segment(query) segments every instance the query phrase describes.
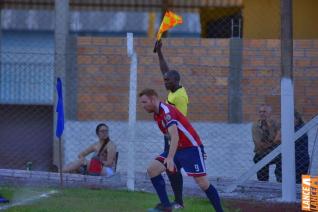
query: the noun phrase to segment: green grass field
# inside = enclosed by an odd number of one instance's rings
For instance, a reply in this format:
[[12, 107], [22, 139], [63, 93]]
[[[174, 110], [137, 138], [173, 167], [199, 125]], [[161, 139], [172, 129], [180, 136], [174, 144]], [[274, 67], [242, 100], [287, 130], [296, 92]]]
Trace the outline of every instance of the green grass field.
[[[25, 205], [11, 207], [5, 211], [15, 212], [47, 212], [56, 211], [60, 212], [64, 211], [71, 212], [77, 212], [81, 211], [86, 212], [97, 211], [125, 211], [130, 212], [134, 211], [138, 212], [147, 211], [147, 208], [153, 207], [158, 201], [157, 196], [154, 194], [142, 192], [132, 192], [120, 190], [109, 190], [103, 189], [99, 190], [85, 189], [66, 189], [46, 198], [44, 198]], [[0, 188], [0, 193], [14, 202], [37, 195], [37, 196], [44, 192], [49, 191], [49, 189], [30, 189], [25, 188], [21, 189], [15, 188], [9, 188]], [[196, 212], [201, 211], [214, 211], [207, 199], [193, 198], [185, 198], [185, 204], [186, 208], [181, 211], [185, 212], [190, 211]], [[239, 210], [227, 209], [224, 211], [237, 211]], [[5, 205], [7, 204], [0, 204], [0, 207]]]

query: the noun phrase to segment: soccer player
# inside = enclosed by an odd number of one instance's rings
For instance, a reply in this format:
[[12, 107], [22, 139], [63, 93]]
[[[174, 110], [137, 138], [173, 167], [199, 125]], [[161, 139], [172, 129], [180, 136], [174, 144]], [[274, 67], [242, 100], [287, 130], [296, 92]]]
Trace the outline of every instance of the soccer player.
[[[170, 104], [174, 106], [185, 116], [187, 116], [188, 100], [188, 96], [185, 88], [180, 85], [180, 74], [175, 70], [170, 70], [165, 60], [161, 50], [162, 44], [161, 39], [156, 46], [156, 51], [158, 55], [160, 65], [160, 69], [162, 73], [164, 79], [164, 83], [166, 88], [169, 92], [166, 103]], [[172, 204], [174, 209], [184, 208], [182, 191], [183, 187], [183, 180], [181, 172], [172, 173], [167, 171], [167, 175], [170, 181], [173, 192], [174, 192], [175, 200]], [[169, 138], [165, 135], [165, 143], [164, 149], [167, 153], [169, 149]]]
[[171, 172], [180, 172], [181, 167], [184, 169], [188, 176], [192, 176], [201, 189], [205, 192], [208, 198], [217, 212], [223, 212], [220, 199], [217, 191], [208, 181], [203, 158], [203, 153], [200, 147], [202, 143], [199, 136], [185, 116], [173, 106], [164, 103], [159, 100], [158, 95], [154, 89], [145, 89], [139, 93], [139, 98], [141, 106], [149, 113], [154, 113], [154, 119], [157, 123], [159, 128], [163, 134], [170, 137], [170, 145], [169, 152], [165, 151], [151, 163], [147, 170], [148, 174], [160, 200], [161, 204], [147, 211], [172, 211], [172, 206], [168, 198], [165, 186], [165, 182], [161, 174], [163, 172], [167, 170]]

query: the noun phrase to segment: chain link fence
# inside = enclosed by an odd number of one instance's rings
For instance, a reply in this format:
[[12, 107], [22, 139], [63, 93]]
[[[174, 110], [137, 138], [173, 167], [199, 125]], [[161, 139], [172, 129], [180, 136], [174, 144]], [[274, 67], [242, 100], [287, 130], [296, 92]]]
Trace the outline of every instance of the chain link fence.
[[[137, 102], [136, 121], [133, 129], [129, 124], [131, 107], [130, 103], [132, 59], [127, 53], [127, 31], [132, 33], [137, 62], [137, 92], [147, 87], [156, 89], [164, 101], [167, 96], [159, 66], [158, 56], [153, 52], [156, 31], [159, 27], [164, 9], [171, 9], [183, 17], [183, 24], [169, 31], [163, 40], [163, 52], [170, 69], [178, 70], [181, 75], [181, 83], [187, 90], [189, 97], [188, 117], [203, 141], [208, 157], [206, 163], [208, 175], [215, 178], [236, 180], [250, 171], [257, 160], [252, 130], [253, 122], [259, 127], [260, 141], [267, 143], [268, 147], [260, 156], [263, 157], [274, 148], [273, 140], [277, 134], [277, 145], [280, 141], [280, 88], [281, 65], [280, 44], [280, 6], [278, 0], [259, 4], [252, 1], [178, 1], [69, 1], [24, 1], [3, 1], [1, 10], [0, 111], [0, 169], [30, 169], [30, 161], [33, 170], [56, 172], [58, 168], [58, 142], [55, 137], [56, 76], [63, 80], [65, 112], [65, 130], [63, 134], [63, 165], [67, 164], [77, 159], [81, 151], [99, 141], [94, 128], [100, 123], [106, 123], [110, 130], [110, 139], [116, 144], [119, 154], [117, 172], [124, 174], [128, 172], [145, 173], [147, 165], [155, 156], [163, 151], [164, 141], [151, 116], [145, 113]], [[296, 173], [311, 173], [317, 176], [317, 122], [314, 118], [317, 114], [317, 84], [318, 32], [304, 29], [304, 21], [297, 16], [295, 20], [294, 51], [294, 73], [295, 107], [298, 112], [296, 130], [306, 123], [312, 123], [296, 143]], [[261, 104], [271, 106], [271, 117], [277, 124], [277, 128], [271, 132], [259, 125], [260, 109]], [[276, 181], [275, 166], [272, 165], [258, 176], [255, 171], [245, 180], [266, 180], [265, 187]], [[296, 13], [306, 15], [310, 6], [304, 4], [302, 9], [295, 7]]]

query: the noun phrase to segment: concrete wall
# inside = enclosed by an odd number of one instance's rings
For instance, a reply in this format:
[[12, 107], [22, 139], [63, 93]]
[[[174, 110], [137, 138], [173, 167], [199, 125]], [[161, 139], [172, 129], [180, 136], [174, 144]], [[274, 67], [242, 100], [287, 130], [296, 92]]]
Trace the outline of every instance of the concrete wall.
[[[241, 124], [232, 124], [205, 122], [193, 122], [193, 126], [198, 132], [207, 152], [208, 158], [205, 162], [209, 176], [218, 177], [228, 177], [236, 179], [242, 174], [250, 169], [253, 164], [253, 152], [254, 146], [251, 133], [251, 123]], [[164, 142], [163, 137], [154, 121], [138, 121], [135, 128], [136, 134], [135, 138], [133, 142], [135, 151], [134, 155], [135, 165], [135, 171], [140, 172], [145, 172], [146, 168], [155, 157], [163, 151]], [[98, 123], [103, 121], [67, 121], [64, 136], [65, 142], [64, 151], [66, 163], [70, 162], [75, 159], [80, 152], [91, 144], [98, 141], [95, 132], [95, 128]], [[110, 138], [116, 143], [119, 153], [118, 171], [127, 172], [128, 132], [128, 122], [104, 120], [110, 128]], [[309, 133], [309, 152], [311, 155], [318, 128], [313, 128]], [[315, 153], [313, 159], [312, 170], [317, 172], [318, 154]], [[271, 171], [270, 180], [275, 182], [274, 166], [271, 166]], [[256, 180], [256, 175], [251, 178]], [[88, 155], [87, 159], [91, 158]]]
[[2, 62], [0, 72], [0, 103], [7, 104], [47, 104], [45, 105], [53, 104], [53, 92], [54, 84], [53, 86], [54, 63], [54, 47], [53, 36], [51, 33], [41, 32], [40, 33], [34, 32], [9, 32], [7, 31], [2, 33], [2, 38], [0, 41], [2, 44], [0, 57]]

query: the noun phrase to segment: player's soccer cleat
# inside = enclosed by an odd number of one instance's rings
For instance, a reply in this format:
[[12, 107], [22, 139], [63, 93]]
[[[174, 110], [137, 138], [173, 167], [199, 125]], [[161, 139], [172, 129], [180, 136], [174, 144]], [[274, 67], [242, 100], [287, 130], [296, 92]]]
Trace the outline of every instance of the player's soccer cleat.
[[9, 200], [5, 198], [0, 196], [0, 203], [9, 203]]
[[169, 208], [163, 207], [164, 206], [160, 203], [158, 204], [153, 208], [150, 208], [146, 211], [149, 212], [172, 212], [172, 207], [167, 207]]
[[178, 210], [179, 209], [183, 209], [184, 207], [184, 206], [176, 202], [172, 202], [172, 208]]

